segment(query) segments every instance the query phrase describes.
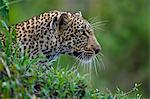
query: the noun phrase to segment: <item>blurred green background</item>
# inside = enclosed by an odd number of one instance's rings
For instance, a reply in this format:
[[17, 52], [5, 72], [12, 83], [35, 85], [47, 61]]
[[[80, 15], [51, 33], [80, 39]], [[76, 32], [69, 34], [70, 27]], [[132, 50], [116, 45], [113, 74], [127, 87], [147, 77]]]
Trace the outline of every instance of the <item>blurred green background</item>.
[[[14, 2], [13, 0], [8, 0], [11, 2], [9, 6], [10, 10], [9, 11], [9, 23], [10, 25], [18, 23], [26, 20], [32, 17], [40, 14], [46, 11], [53, 10], [69, 11], [76, 12], [81, 11], [84, 18], [88, 19], [87, 20], [92, 18], [95, 22], [104, 21], [104, 23], [97, 25], [97, 30], [95, 30], [95, 34], [102, 47], [102, 52], [104, 55], [103, 60], [105, 64], [105, 69], [102, 69], [99, 63], [97, 67], [98, 73], [96, 76], [95, 70], [92, 68], [92, 73], [89, 81], [92, 87], [101, 89], [105, 88], [109, 88], [113, 92], [118, 87], [124, 91], [129, 91], [133, 87], [135, 83], [141, 83], [140, 89], [142, 94], [146, 97], [150, 94], [148, 90], [149, 86], [148, 80], [149, 76], [149, 54], [148, 41], [149, 37], [148, 32], [149, 32], [148, 27], [149, 20], [148, 19], [148, 0], [18, 0]], [[60, 57], [60, 64], [63, 66], [69, 65], [70, 67], [76, 60], [70, 56], [64, 56], [66, 55]], [[82, 66], [79, 70], [81, 74], [87, 73]]]

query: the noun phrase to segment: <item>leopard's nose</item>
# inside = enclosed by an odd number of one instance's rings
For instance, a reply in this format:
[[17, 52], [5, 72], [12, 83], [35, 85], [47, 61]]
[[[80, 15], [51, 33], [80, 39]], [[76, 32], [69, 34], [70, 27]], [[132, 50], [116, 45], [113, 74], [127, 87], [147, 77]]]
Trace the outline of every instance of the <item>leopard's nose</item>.
[[101, 50], [101, 46], [99, 45], [94, 48], [95, 54], [98, 54]]
[[100, 48], [96, 48], [95, 50], [94, 48], [95, 54], [98, 54], [100, 52]]

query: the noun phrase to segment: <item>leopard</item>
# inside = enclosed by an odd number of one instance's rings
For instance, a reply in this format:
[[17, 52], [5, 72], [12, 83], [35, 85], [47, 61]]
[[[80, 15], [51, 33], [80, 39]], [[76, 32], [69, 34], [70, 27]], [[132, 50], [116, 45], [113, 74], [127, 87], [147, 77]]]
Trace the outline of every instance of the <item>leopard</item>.
[[19, 45], [19, 48], [22, 53], [26, 51], [31, 59], [39, 55], [40, 54], [44, 55], [48, 61], [52, 61], [53, 60], [61, 55], [66, 54], [70, 55], [76, 58], [85, 63], [89, 63], [92, 59], [94, 57], [100, 52], [101, 52], [101, 47], [96, 38], [95, 33], [94, 35], [94, 30], [90, 24], [82, 15], [80, 11], [78, 12], [70, 12], [64, 11], [52, 10], [37, 16], [35, 16], [25, 21], [16, 24], [15, 27], [17, 41]]

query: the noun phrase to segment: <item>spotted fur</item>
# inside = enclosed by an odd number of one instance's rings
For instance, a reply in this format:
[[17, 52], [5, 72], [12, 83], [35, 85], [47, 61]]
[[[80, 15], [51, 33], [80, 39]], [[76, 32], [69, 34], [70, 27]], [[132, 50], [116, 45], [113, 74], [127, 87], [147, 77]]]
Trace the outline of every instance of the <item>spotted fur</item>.
[[82, 17], [81, 13], [75, 13], [56, 11], [52, 11], [36, 16], [28, 20], [18, 24], [17, 23], [15, 27], [17, 34], [17, 40], [20, 46], [20, 49], [23, 53], [26, 49], [28, 52], [30, 57], [33, 58], [39, 54], [41, 53], [46, 56], [49, 60], [53, 60], [54, 58], [59, 56], [61, 54], [68, 54], [76, 57], [83, 61], [88, 61], [99, 52], [101, 48], [94, 35], [94, 32], [89, 22]]

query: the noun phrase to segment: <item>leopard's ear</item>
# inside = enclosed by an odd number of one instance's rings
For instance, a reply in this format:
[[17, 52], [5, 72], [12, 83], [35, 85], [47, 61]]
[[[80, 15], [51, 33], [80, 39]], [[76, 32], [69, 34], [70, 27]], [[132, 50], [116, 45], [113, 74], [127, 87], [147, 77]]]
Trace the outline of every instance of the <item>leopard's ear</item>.
[[62, 13], [59, 18], [58, 22], [59, 30], [61, 31], [65, 30], [68, 26], [68, 24], [70, 20], [69, 15], [66, 13]]
[[82, 14], [80, 10], [79, 12], [75, 13], [75, 15], [82, 17]]

